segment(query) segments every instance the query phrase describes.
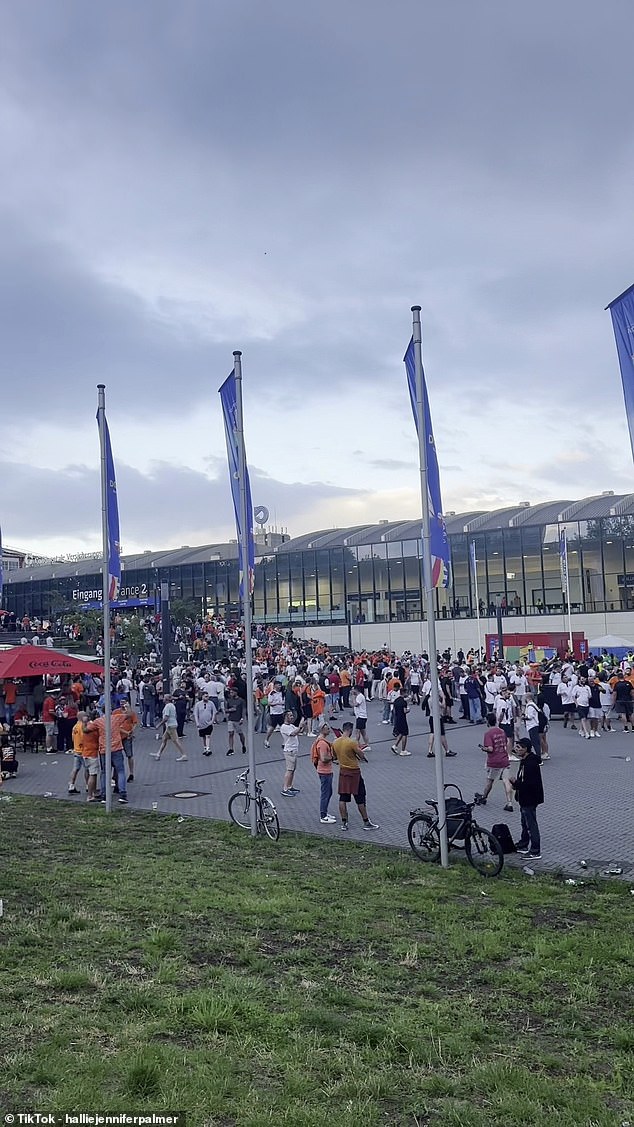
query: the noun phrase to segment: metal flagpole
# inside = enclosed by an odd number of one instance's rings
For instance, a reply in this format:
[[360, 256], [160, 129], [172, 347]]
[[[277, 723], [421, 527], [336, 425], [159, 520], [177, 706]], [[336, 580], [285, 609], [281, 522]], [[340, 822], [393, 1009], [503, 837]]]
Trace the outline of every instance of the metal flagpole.
[[479, 606], [479, 595], [477, 571], [477, 562], [475, 541], [471, 541], [472, 549], [471, 555], [474, 575], [475, 597], [477, 624], [479, 659], [482, 660], [482, 648], [481, 625]]
[[249, 552], [249, 537], [251, 525], [248, 514], [247, 495], [247, 468], [244, 435], [242, 387], [241, 351], [234, 351], [234, 369], [236, 385], [236, 437], [238, 453], [239, 477], [240, 519], [241, 548], [243, 567], [243, 609], [247, 694], [247, 744], [249, 771], [249, 783], [251, 831], [252, 838], [257, 836], [256, 775], [254, 733], [253, 665], [252, 660], [252, 624]]
[[[565, 585], [567, 606], [569, 650], [572, 655], [573, 652], [572, 622], [571, 617], [570, 589], [567, 544], [567, 537], [566, 530], [564, 527], [561, 533], [563, 553], [562, 556], [562, 562], [565, 574]], [[581, 585], [583, 590], [583, 574], [581, 571]]]
[[439, 681], [435, 624], [434, 591], [432, 584], [432, 568], [429, 499], [427, 473], [427, 439], [423, 401], [422, 339], [421, 333], [420, 306], [415, 306], [411, 309], [413, 316], [413, 334], [419, 451], [422, 513], [422, 536], [424, 585], [426, 593], [432, 712], [434, 735], [435, 765], [440, 836], [441, 866], [448, 869], [448, 846], [444, 787], [444, 751], [441, 741], [440, 707], [438, 686]]
[[102, 561], [103, 583], [102, 595], [103, 605], [103, 650], [104, 672], [105, 734], [105, 777], [103, 788], [105, 794], [106, 812], [112, 812], [112, 792], [111, 781], [112, 767], [111, 696], [110, 643], [109, 557], [109, 539], [107, 499], [108, 491], [108, 483], [106, 459], [105, 422], [105, 385], [98, 384], [98, 412], [101, 464], [102, 534]]

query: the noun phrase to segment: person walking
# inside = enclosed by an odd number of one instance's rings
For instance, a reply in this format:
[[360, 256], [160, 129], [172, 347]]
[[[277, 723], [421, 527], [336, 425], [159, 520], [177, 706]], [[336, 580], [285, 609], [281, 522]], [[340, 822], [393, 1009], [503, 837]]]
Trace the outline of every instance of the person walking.
[[200, 737], [203, 743], [203, 755], [208, 756], [212, 755], [212, 749], [211, 745], [213, 732], [214, 721], [217, 710], [210, 697], [208, 692], [204, 692], [194, 705], [194, 720]]
[[347, 721], [342, 728], [342, 736], [335, 740], [332, 746], [332, 754], [339, 767], [338, 792], [342, 832], [348, 830], [348, 815], [350, 800], [354, 797], [365, 830], [376, 830], [381, 827], [370, 820], [367, 812], [365, 783], [359, 766], [360, 762], [367, 762], [364, 751], [356, 740], [352, 739], [353, 725]]
[[315, 763], [320, 783], [320, 823], [325, 824], [334, 824], [337, 820], [329, 811], [329, 804], [332, 796], [333, 786], [333, 752], [328, 737], [331, 733], [331, 729], [327, 723], [323, 723], [320, 727], [319, 732], [312, 749], [312, 756]]
[[393, 704], [393, 727], [394, 743], [391, 745], [391, 749], [394, 754], [402, 756], [410, 756], [411, 752], [407, 750], [407, 742], [409, 733], [409, 729], [407, 719], [407, 714], [409, 710], [407, 701], [401, 688]]
[[127, 762], [127, 783], [134, 781], [134, 733], [135, 729], [139, 724], [139, 718], [136, 712], [132, 708], [128, 699], [123, 699], [119, 708], [120, 716], [119, 724], [121, 734], [123, 751]]
[[515, 749], [520, 761], [516, 777], [510, 780], [520, 807], [521, 821], [521, 838], [516, 844], [517, 852], [535, 859], [541, 858], [541, 841], [536, 808], [544, 802], [544, 795], [540, 764], [533, 750], [533, 746], [530, 739], [525, 737], [518, 740]]
[[247, 750], [243, 728], [243, 722], [246, 711], [246, 705], [244, 699], [238, 695], [237, 688], [230, 688], [227, 692], [225, 709], [228, 723], [227, 728], [229, 748], [226, 754], [229, 756], [234, 754], [234, 737], [237, 732], [241, 743], [242, 753], [245, 754]]
[[158, 751], [150, 754], [152, 758], [159, 760], [168, 743], [172, 742], [179, 753], [176, 760], [177, 762], [189, 760], [185, 753], [177, 733], [177, 727], [178, 723], [176, 711], [173, 701], [172, 695], [168, 693], [164, 697], [164, 706], [162, 712], [161, 724], [163, 727], [163, 736]]
[[284, 696], [282, 692], [282, 682], [279, 680], [274, 680], [273, 687], [268, 693], [269, 711], [269, 726], [267, 730], [264, 747], [269, 749], [271, 736], [275, 730], [280, 728], [284, 722], [285, 707], [284, 706]]

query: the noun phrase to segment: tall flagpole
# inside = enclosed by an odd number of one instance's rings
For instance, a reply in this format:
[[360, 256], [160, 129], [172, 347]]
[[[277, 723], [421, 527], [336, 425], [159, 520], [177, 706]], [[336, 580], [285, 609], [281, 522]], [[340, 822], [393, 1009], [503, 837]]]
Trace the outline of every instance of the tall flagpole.
[[481, 624], [479, 605], [479, 594], [477, 570], [477, 562], [475, 540], [471, 541], [472, 549], [471, 555], [474, 577], [475, 599], [477, 624], [479, 659], [482, 660], [482, 647]]
[[[565, 590], [567, 607], [568, 627], [569, 652], [573, 654], [573, 642], [570, 595], [569, 566], [567, 547], [567, 536], [566, 529], [563, 528], [560, 535], [562, 543], [560, 549], [561, 562], [565, 576]], [[583, 572], [581, 569], [581, 586], [583, 592]]]
[[432, 567], [429, 499], [427, 472], [427, 439], [423, 401], [422, 339], [421, 333], [420, 306], [415, 306], [411, 309], [413, 316], [413, 334], [420, 473], [422, 513], [422, 535], [424, 586], [426, 592], [432, 714], [434, 733], [435, 767], [440, 835], [441, 866], [448, 869], [448, 846], [444, 787], [444, 751], [441, 740], [441, 723], [438, 685], [439, 681], [435, 622], [434, 589], [432, 585]]
[[102, 562], [103, 584], [102, 596], [103, 606], [103, 642], [105, 725], [105, 777], [103, 788], [105, 794], [106, 812], [110, 813], [112, 809], [112, 797], [111, 776], [112, 772], [111, 691], [110, 647], [109, 547], [108, 508], [107, 502], [108, 492], [108, 480], [106, 458], [105, 419], [105, 385], [98, 384], [98, 420], [100, 443], [101, 465], [102, 535]]
[[242, 542], [240, 546], [243, 566], [242, 587], [247, 693], [247, 744], [249, 771], [249, 781], [248, 790], [251, 800], [250, 804], [251, 836], [257, 837], [256, 776], [254, 732], [254, 719], [252, 643], [251, 581], [249, 561], [249, 539], [251, 524], [248, 513], [247, 492], [247, 466], [244, 433], [242, 388], [241, 351], [234, 351], [234, 369], [236, 384], [236, 434], [239, 471], [240, 531]]

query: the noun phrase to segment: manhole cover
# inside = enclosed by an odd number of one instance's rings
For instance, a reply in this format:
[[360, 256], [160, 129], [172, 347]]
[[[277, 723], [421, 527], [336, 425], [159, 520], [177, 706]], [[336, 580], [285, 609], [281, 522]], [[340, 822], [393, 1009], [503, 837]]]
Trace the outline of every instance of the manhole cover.
[[185, 791], [180, 791], [165, 795], [162, 797], [171, 797], [179, 799], [191, 799], [197, 797], [203, 796], [211, 792]]

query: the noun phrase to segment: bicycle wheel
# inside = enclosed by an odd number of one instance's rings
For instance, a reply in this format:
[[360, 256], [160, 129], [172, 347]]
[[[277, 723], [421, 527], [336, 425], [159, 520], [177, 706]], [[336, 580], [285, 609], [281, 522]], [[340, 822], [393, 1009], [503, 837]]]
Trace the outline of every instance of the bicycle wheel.
[[413, 852], [421, 861], [436, 862], [440, 859], [440, 843], [437, 825], [431, 815], [424, 814], [413, 817], [408, 826], [408, 841]]
[[479, 826], [473, 825], [465, 838], [465, 853], [470, 864], [484, 877], [496, 877], [500, 872], [504, 863], [504, 853], [498, 840], [493, 834]]
[[231, 818], [234, 823], [242, 828], [249, 829], [251, 824], [250, 819], [250, 798], [248, 792], [237, 792], [229, 798], [228, 807], [228, 811]]
[[276, 809], [271, 800], [266, 797], [262, 797], [260, 804], [260, 825], [271, 839], [276, 841], [279, 839], [280, 831], [279, 821]]

